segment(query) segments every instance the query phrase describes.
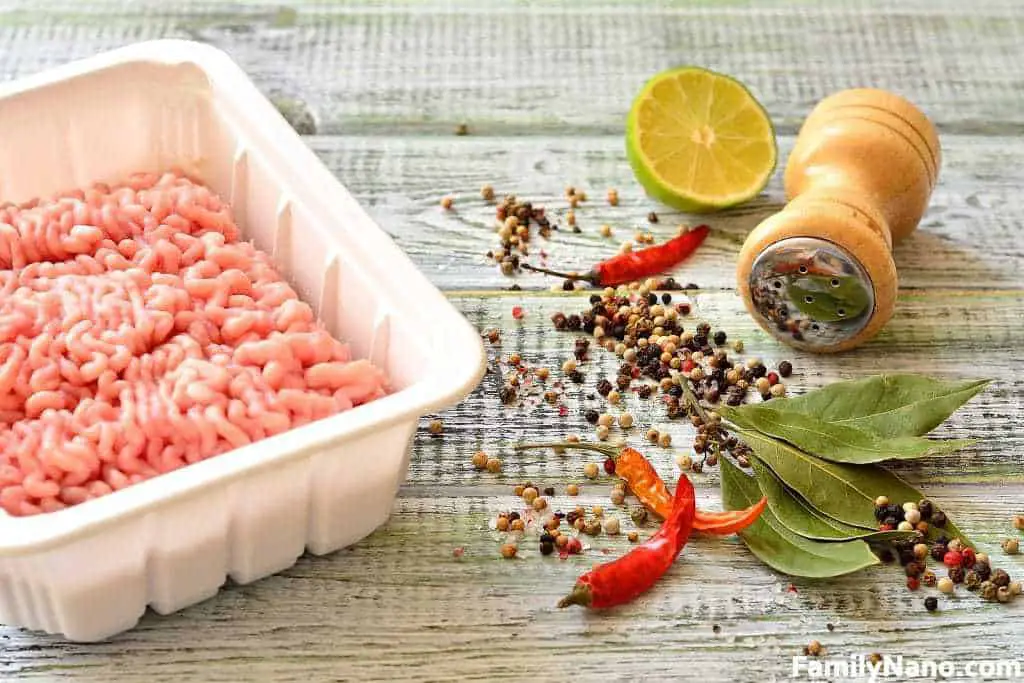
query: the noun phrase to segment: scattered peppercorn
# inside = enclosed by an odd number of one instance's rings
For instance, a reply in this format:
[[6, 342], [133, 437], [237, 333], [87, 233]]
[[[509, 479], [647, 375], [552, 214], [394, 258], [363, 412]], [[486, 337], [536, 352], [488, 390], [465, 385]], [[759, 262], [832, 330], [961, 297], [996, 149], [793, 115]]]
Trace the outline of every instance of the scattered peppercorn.
[[994, 569], [990, 579], [996, 586], [1001, 587], [1007, 586], [1010, 582], [1010, 578], [1007, 572], [1002, 569]]
[[587, 462], [584, 466], [583, 472], [586, 477], [590, 479], [594, 479], [598, 476], [599, 468], [597, 464], [592, 462]]
[[636, 531], [631, 531], [627, 533], [627, 538], [630, 543], [634, 543], [638, 542], [639, 538], [639, 533]]
[[820, 642], [816, 640], [812, 640], [804, 649], [804, 654], [808, 656], [815, 657], [820, 656], [823, 652], [823, 647]]
[[658, 215], [654, 212], [653, 211], [648, 214], [647, 218], [648, 222], [653, 223], [658, 223], [659, 221]]
[[937, 584], [936, 584], [939, 591], [946, 594], [950, 594], [954, 592], [955, 585], [951, 578], [943, 577], [938, 579]]
[[472, 463], [475, 469], [479, 470], [483, 470], [486, 468], [488, 457], [486, 453], [482, 451], [479, 451], [473, 455], [472, 459]]
[[1009, 538], [1004, 540], [1003, 540], [1001, 545], [1004, 552], [1009, 555], [1014, 555], [1019, 553], [1019, 543], [1017, 539]]
[[485, 466], [488, 472], [494, 474], [499, 473], [502, 469], [502, 462], [499, 458], [491, 457], [487, 459]]
[[444, 429], [442, 420], [436, 419], [430, 422], [428, 426], [428, 431], [431, 435], [436, 436], [442, 434]]
[[454, 204], [454, 200], [451, 196], [447, 196], [441, 199], [441, 204], [442, 208], [446, 210], [451, 210]]
[[930, 596], [924, 599], [924, 606], [927, 611], [932, 612], [936, 611], [938, 607], [938, 602], [937, 598], [933, 596]]
[[963, 583], [965, 579], [965, 570], [959, 566], [957, 566], [948, 568], [948, 575], [951, 580], [955, 583]]
[[620, 534], [620, 523], [618, 519], [614, 518], [609, 518], [604, 524], [604, 530], [607, 535], [614, 536]]
[[670, 433], [661, 433], [658, 438], [658, 445], [663, 448], [668, 448], [671, 444], [672, 439]]

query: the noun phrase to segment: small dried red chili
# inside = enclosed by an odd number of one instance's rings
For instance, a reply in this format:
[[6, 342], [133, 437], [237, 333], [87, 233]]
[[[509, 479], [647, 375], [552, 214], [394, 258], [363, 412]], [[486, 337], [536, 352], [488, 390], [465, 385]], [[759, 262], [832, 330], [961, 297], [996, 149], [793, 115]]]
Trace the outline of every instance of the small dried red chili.
[[586, 281], [595, 286], [614, 286], [639, 280], [661, 273], [673, 267], [684, 260], [697, 249], [709, 233], [709, 226], [701, 225], [662, 244], [637, 251], [621, 254], [597, 264], [587, 273], [583, 275], [565, 273], [534, 266], [524, 263], [519, 264], [524, 269], [574, 280]]
[[684, 473], [678, 482], [672, 511], [655, 534], [623, 556], [611, 562], [599, 565], [579, 578], [571, 592], [557, 604], [561, 608], [576, 605], [593, 608], [606, 608], [628, 603], [651, 588], [671, 566], [685, 545], [691, 532], [695, 509], [694, 488]]
[[[596, 451], [614, 461], [614, 473], [625, 481], [631, 490], [647, 508], [664, 519], [670, 514], [673, 500], [672, 495], [650, 461], [639, 452], [629, 447], [619, 447], [611, 445], [567, 442], [561, 443], [527, 445], [519, 446], [515, 450], [523, 450], [531, 448], [553, 447]], [[763, 497], [760, 501], [743, 510], [716, 512], [696, 511], [693, 526], [694, 530], [717, 535], [730, 535], [742, 530], [757, 520], [767, 505], [767, 498]]]

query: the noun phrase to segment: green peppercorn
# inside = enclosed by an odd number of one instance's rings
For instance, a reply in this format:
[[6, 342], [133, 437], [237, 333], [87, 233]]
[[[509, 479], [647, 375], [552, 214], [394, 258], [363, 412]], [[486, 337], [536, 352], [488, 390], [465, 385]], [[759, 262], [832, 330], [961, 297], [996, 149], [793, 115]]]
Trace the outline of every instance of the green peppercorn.
[[979, 589], [983, 581], [979, 574], [975, 570], [970, 570], [965, 574], [964, 584], [967, 589], [973, 591]]
[[979, 588], [980, 592], [982, 598], [990, 601], [995, 599], [998, 588], [995, 584], [990, 581], [983, 581]]
[[1009, 555], [1014, 555], [1019, 553], [1019, 543], [1017, 539], [1011, 538], [1003, 540], [1001, 545], [1004, 552]]

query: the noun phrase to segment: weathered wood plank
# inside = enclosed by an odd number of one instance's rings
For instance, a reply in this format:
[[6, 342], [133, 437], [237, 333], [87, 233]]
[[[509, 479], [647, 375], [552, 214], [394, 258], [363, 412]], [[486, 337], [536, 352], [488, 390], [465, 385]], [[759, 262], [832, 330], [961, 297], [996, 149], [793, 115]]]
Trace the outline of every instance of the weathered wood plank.
[[[788, 678], [792, 658], [813, 638], [822, 642], [834, 658], [875, 652], [924, 659], [1024, 659], [1024, 631], [1019, 606], [986, 605], [969, 592], [943, 601], [939, 615], [928, 615], [921, 605], [926, 592], [909, 593], [899, 566], [880, 566], [837, 580], [792, 582], [769, 571], [734, 539], [695, 538], [665, 579], [641, 600], [605, 616], [552, 607], [590, 563], [624, 552], [628, 542], [599, 536], [586, 554], [565, 561], [541, 557], [531, 542], [523, 541], [521, 558], [511, 562], [498, 556], [499, 535], [487, 530], [488, 519], [515, 504], [511, 496], [451, 496], [447, 487], [435, 485], [421, 497], [401, 498], [388, 525], [355, 547], [323, 558], [305, 558], [284, 573], [248, 586], [226, 588], [215, 598], [172, 616], [147, 615], [138, 628], [103, 644], [77, 645], [8, 629], [1, 631], [0, 676], [49, 680], [68, 674], [79, 680], [157, 681], [462, 680], [523, 679], [540, 680], [679, 679], [682, 666], [709, 681], [759, 681]], [[989, 548], [1008, 524], [1007, 511], [1020, 503], [1024, 488], [957, 486], [936, 493]], [[999, 564], [1018, 574], [1024, 567], [1020, 559], [998, 557]], [[581, 497], [581, 502], [606, 504], [601, 495]], [[462, 559], [452, 557], [454, 547], [466, 549]]]
[[464, 120], [476, 131], [503, 134], [513, 131], [618, 132], [629, 101], [649, 74], [679, 63], [704, 64], [739, 77], [760, 97], [782, 130], [793, 131], [813, 103], [838, 88], [867, 84], [899, 90], [921, 105], [948, 130], [1017, 132], [1024, 127], [1024, 65], [1016, 58], [1024, 21], [1016, 4], [992, 0], [965, 5], [955, 0], [903, 2], [898, 9], [886, 2], [698, 2], [630, 3], [544, 2], [519, 5], [499, 0], [413, 3], [213, 2], [194, 0], [169, 4], [156, 0], [128, 3], [112, 0], [55, 3], [6, 2], [0, 15], [0, 45], [4, 45], [3, 76], [11, 77], [136, 40], [160, 37], [187, 37], [209, 42], [230, 52], [268, 94], [301, 98], [316, 114], [324, 131], [447, 131]]
[[[615, 253], [622, 240], [632, 239], [638, 227], [663, 239], [675, 234], [677, 223], [707, 221], [715, 230], [698, 253], [678, 271], [677, 278], [708, 288], [735, 288], [735, 259], [748, 232], [783, 204], [780, 170], [763, 197], [733, 210], [705, 217], [685, 216], [665, 209], [643, 195], [625, 159], [622, 136], [572, 137], [354, 137], [310, 137], [311, 146], [435, 283], [445, 289], [507, 288], [512, 282], [486, 261], [484, 254], [496, 245], [494, 209], [479, 197], [480, 186], [490, 182], [499, 193], [512, 192], [546, 206], [565, 229], [565, 186], [572, 185], [588, 190], [590, 201], [575, 210], [582, 235], [563, 229], [549, 241], [537, 240], [534, 256], [543, 248], [550, 263], [585, 270], [592, 264]], [[1024, 248], [1021, 244], [1024, 170], [1019, 162], [1024, 149], [1020, 138], [945, 135], [942, 175], [921, 228], [895, 251], [902, 286], [913, 288], [1019, 288], [1024, 286]], [[523, 288], [547, 288], [554, 280], [527, 273], [517, 279]], [[619, 189], [620, 206], [608, 207], [604, 195], [609, 186]], [[442, 211], [438, 201], [448, 193], [456, 197], [455, 212]], [[615, 228], [614, 239], [601, 238], [597, 231], [604, 222]], [[793, 138], [787, 135], [779, 139], [782, 160], [792, 146]], [[653, 208], [661, 221], [652, 227], [645, 218]]]
[[[1024, 438], [1017, 427], [1024, 422], [1024, 395], [1015, 379], [1024, 310], [1024, 295], [1018, 292], [949, 294], [921, 292], [902, 296], [894, 320], [874, 341], [855, 351], [831, 357], [798, 352], [775, 341], [757, 328], [734, 293], [701, 291], [692, 297], [696, 307], [691, 328], [703, 319], [745, 343], [744, 357], [759, 356], [772, 366], [788, 358], [796, 369], [789, 383], [793, 391], [804, 391], [837, 379], [848, 379], [881, 372], [913, 372], [954, 378], [987, 377], [995, 381], [934, 433], [941, 438], [979, 438], [979, 444], [954, 455], [894, 467], [916, 484], [1015, 480], [1024, 483]], [[557, 439], [572, 431], [594, 439], [592, 429], [581, 416], [587, 408], [608, 409], [600, 395], [588, 400], [599, 378], [614, 378], [620, 359], [594, 345], [590, 361], [580, 366], [587, 379], [582, 387], [566, 382], [566, 414], [536, 398], [519, 407], [505, 408], [497, 396], [501, 383], [498, 373], [489, 373], [473, 395], [443, 416], [447, 436], [441, 439], [421, 438], [409, 477], [410, 484], [423, 486], [438, 483], [474, 486], [481, 480], [468, 464], [473, 452], [479, 449], [507, 455], [503, 481], [512, 482], [528, 477], [580, 476], [583, 463], [594, 458], [577, 453], [554, 457], [549, 452], [506, 453], [509, 443]], [[493, 359], [517, 352], [526, 364], [549, 367], [553, 381], [562, 379], [561, 364], [570, 356], [576, 334], [555, 332], [548, 317], [557, 310], [579, 311], [588, 307], [585, 296], [529, 296], [513, 293], [495, 298], [456, 297], [453, 302], [481, 329], [496, 327], [503, 330], [501, 346], [489, 348]], [[695, 431], [685, 420], [667, 421], [661, 402], [629, 396], [623, 405], [638, 419], [628, 442], [647, 451], [666, 476], [678, 476], [673, 456], [690, 445]], [[643, 434], [650, 425], [672, 433], [674, 450], [644, 446]], [[707, 471], [695, 479], [717, 487], [717, 471]], [[511, 318], [512, 305], [522, 305], [527, 317], [517, 323]]]

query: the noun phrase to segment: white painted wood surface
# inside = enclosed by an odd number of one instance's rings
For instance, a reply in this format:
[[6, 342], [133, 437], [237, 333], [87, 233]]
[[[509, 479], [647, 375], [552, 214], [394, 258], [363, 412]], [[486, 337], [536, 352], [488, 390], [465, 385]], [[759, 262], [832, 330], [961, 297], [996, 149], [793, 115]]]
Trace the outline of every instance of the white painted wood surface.
[[[896, 252], [903, 286], [898, 314], [876, 342], [838, 358], [796, 354], [758, 333], [733, 292], [734, 258], [747, 231], [782, 202], [778, 182], [748, 207], [708, 218], [714, 235], [676, 277], [699, 284], [697, 311], [768, 360], [793, 359], [795, 389], [884, 370], [995, 377], [996, 383], [938, 430], [941, 436], [980, 436], [978, 445], [953, 457], [899, 469], [949, 509], [973, 539], [997, 556], [1014, 512], [1024, 512], [1024, 397], [1017, 376], [1024, 325], [1024, 255], [1021, 210], [1024, 109], [1024, 7], [1018, 2], [935, 0], [889, 2], [575, 0], [571, 2], [333, 0], [329, 2], [101, 0], [42, 2], [0, 0], [0, 76], [10, 78], [127, 42], [158, 37], [193, 37], [227, 49], [304, 129], [319, 129], [307, 141], [474, 324], [504, 330], [499, 355], [517, 351], [529, 362], [556, 368], [570, 352], [572, 336], [552, 332], [546, 317], [559, 308], [584, 308], [585, 294], [552, 295], [541, 277], [518, 278], [527, 293], [501, 291], [511, 283], [480, 257], [493, 243], [490, 209], [475, 196], [484, 182], [545, 203], [558, 215], [564, 185], [584, 186], [595, 201], [577, 211], [583, 234], [558, 233], [546, 247], [550, 261], [581, 267], [613, 250], [595, 231], [605, 221], [624, 239], [654, 206], [632, 185], [622, 150], [621, 121], [635, 88], [651, 73], [679, 62], [698, 63], [733, 74], [751, 85], [779, 126], [781, 151], [788, 151], [801, 118], [817, 99], [840, 87], [865, 84], [893, 88], [920, 104], [939, 124], [945, 156], [941, 182], [922, 229]], [[1022, 607], [988, 605], [969, 598], [943, 602], [941, 613], [927, 615], [895, 567], [882, 567], [830, 582], [790, 581], [761, 566], [735, 539], [695, 539], [665, 581], [636, 604], [606, 616], [554, 610], [553, 603], [591, 563], [624, 550], [625, 539], [598, 538], [589, 554], [565, 561], [541, 557], [529, 543], [518, 561], [502, 560], [488, 520], [514, 505], [511, 487], [524, 478], [558, 487], [581, 478], [582, 455], [512, 454], [507, 446], [521, 439], [588, 431], [579, 410], [588, 404], [585, 388], [564, 417], [547, 406], [507, 409], [498, 402], [496, 378], [490, 375], [469, 400], [444, 415], [444, 437], [417, 436], [409, 474], [389, 524], [354, 547], [325, 558], [304, 558], [292, 569], [253, 585], [228, 587], [212, 600], [167, 618], [148, 614], [137, 629], [102, 644], [80, 645], [0, 626], [0, 678], [163, 681], [528, 679], [549, 680], [687, 679], [757, 681], [787, 678], [791, 657], [816, 638], [836, 657], [878, 652], [932, 659], [1024, 659]], [[654, 403], [630, 406], [641, 424], [670, 428], [677, 446], [688, 442], [688, 427], [668, 423]], [[503, 456], [506, 470], [498, 476], [473, 472], [467, 461], [479, 447]], [[717, 505], [717, 472], [694, 477], [702, 505]], [[598, 353], [585, 368], [588, 386], [615, 369], [612, 359]], [[581, 503], [607, 505], [610, 482], [585, 483]], [[647, 448], [663, 476], [677, 475], [671, 450]], [[683, 217], [660, 211], [663, 220], [651, 232], [665, 237]], [[600, 200], [609, 186], [618, 188], [623, 204], [613, 211]], [[438, 198], [454, 194], [457, 211], [441, 212]], [[528, 314], [520, 324], [509, 313], [518, 303]], [[1010, 558], [1001, 564], [1020, 574], [1024, 562]], [[453, 135], [466, 122], [470, 136]]]

